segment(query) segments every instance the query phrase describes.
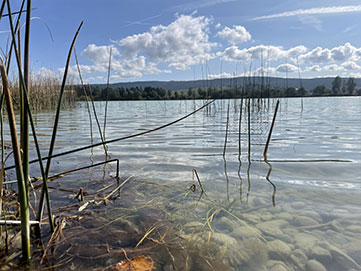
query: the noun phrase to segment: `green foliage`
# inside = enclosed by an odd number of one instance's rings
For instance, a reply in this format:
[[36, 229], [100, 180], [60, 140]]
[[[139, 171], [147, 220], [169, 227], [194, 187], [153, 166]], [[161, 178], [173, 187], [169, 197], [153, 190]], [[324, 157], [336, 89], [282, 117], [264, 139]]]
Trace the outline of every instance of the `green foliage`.
[[[92, 95], [95, 100], [104, 100], [108, 94], [108, 100], [172, 100], [195, 99], [212, 99], [247, 98], [267, 98], [290, 97], [323, 96], [354, 95], [360, 95], [360, 90], [356, 90], [356, 82], [354, 78], [350, 77], [345, 83], [338, 75], [332, 82], [332, 88], [328, 89], [325, 85], [319, 85], [310, 91], [306, 90], [304, 87], [296, 88], [291, 86], [286, 88], [278, 87], [272, 87], [265, 85], [258, 84], [249, 80], [245, 85], [241, 86], [215, 87], [215, 86], [193, 88], [189, 88], [185, 90], [168, 90], [158, 87], [147, 86], [143, 88], [137, 87], [123, 88], [125, 87], [112, 87], [104, 88], [97, 86], [92, 86]], [[77, 94], [78, 98], [82, 99], [84, 94], [81, 86], [75, 86], [75, 90]], [[88, 87], [87, 92], [88, 96], [90, 91]]]

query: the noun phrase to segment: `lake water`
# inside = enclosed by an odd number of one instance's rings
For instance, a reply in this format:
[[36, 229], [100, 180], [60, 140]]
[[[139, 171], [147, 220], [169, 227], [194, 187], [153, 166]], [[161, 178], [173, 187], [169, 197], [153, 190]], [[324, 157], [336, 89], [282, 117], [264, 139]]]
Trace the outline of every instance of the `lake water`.
[[[111, 266], [124, 259], [141, 255], [152, 258], [157, 270], [297, 270], [361, 270], [361, 97], [338, 98], [281, 99], [266, 163], [263, 153], [274, 111], [276, 100], [250, 102], [251, 150], [249, 163], [248, 145], [247, 106], [243, 104], [241, 118], [241, 154], [239, 158], [239, 138], [240, 100], [228, 100], [216, 101], [205, 109], [169, 127], [146, 135], [108, 144], [109, 157], [119, 159], [121, 181], [130, 180], [104, 205], [101, 200], [117, 187], [115, 178], [116, 166], [112, 163], [67, 175], [49, 184], [54, 213], [66, 222], [63, 235], [53, 247], [44, 266], [60, 265], [59, 269], [79, 270]], [[205, 101], [124, 101], [108, 103], [106, 139], [118, 138], [152, 129], [178, 119], [203, 105]], [[62, 111], [55, 153], [91, 144], [89, 118], [86, 103], [78, 103], [75, 108]], [[50, 175], [104, 161], [104, 150], [102, 146], [53, 159]], [[34, 116], [43, 150], [49, 145], [54, 115], [48, 111]], [[102, 128], [104, 121], [105, 102], [96, 102], [95, 106]], [[99, 142], [99, 133], [92, 114], [93, 143]], [[225, 158], [223, 153], [229, 105], [229, 130]], [[84, 192], [84, 201], [79, 202], [75, 197], [81, 186]], [[31, 176], [39, 176], [38, 165], [33, 163]], [[205, 193], [201, 192], [198, 180], [192, 173], [194, 168], [197, 172]], [[49, 238], [45, 225], [44, 238]], [[11, 170], [10, 177], [16, 178]]]

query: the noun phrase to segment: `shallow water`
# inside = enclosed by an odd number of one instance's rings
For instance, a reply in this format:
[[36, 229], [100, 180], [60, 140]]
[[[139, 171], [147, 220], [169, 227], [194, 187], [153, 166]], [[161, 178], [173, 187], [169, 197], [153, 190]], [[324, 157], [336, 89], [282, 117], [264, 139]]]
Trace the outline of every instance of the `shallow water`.
[[[111, 157], [120, 159], [120, 176], [133, 176], [123, 189], [120, 196], [105, 206], [90, 204], [80, 213], [77, 208], [83, 204], [73, 198], [80, 186], [90, 195], [103, 186], [117, 182], [108, 178], [115, 175], [115, 164], [71, 174], [50, 184], [55, 211], [71, 204], [79, 204], [75, 209], [67, 210], [68, 224], [63, 233], [71, 237], [61, 243], [55, 254], [69, 260], [61, 268], [80, 267], [104, 267], [124, 259], [123, 247], [131, 255], [151, 255], [158, 270], [185, 270], [209, 270], [221, 268], [235, 270], [361, 270], [361, 97], [344, 98], [324, 98], [282, 99], [268, 152], [267, 164], [262, 156], [276, 100], [265, 101], [261, 105], [255, 101], [251, 106], [251, 163], [248, 162], [248, 136], [246, 107], [243, 103], [241, 130], [241, 156], [238, 160], [238, 134], [240, 100], [217, 101], [206, 109], [172, 126], [147, 135], [110, 144], [108, 150]], [[145, 131], [175, 120], [201, 106], [204, 101], [138, 101], [134, 102], [109, 102], [107, 121], [106, 139], [111, 139]], [[75, 109], [62, 111], [55, 153], [90, 144], [89, 118], [85, 103], [79, 103]], [[105, 160], [104, 148], [98, 147], [67, 156], [54, 159], [50, 175]], [[46, 112], [34, 116], [44, 150], [49, 143], [54, 114]], [[223, 155], [228, 103], [230, 107], [230, 125], [225, 159]], [[96, 102], [97, 112], [103, 128], [105, 102]], [[197, 170], [206, 193], [201, 193], [197, 180], [192, 178], [192, 168]], [[93, 115], [93, 142], [100, 142]], [[135, 250], [135, 246], [146, 232], [154, 229]], [[32, 165], [33, 176], [38, 176], [37, 164]], [[193, 183], [197, 186], [194, 192], [188, 189]], [[84, 237], [84, 228], [89, 231]], [[56, 258], [49, 262], [56, 263]]]

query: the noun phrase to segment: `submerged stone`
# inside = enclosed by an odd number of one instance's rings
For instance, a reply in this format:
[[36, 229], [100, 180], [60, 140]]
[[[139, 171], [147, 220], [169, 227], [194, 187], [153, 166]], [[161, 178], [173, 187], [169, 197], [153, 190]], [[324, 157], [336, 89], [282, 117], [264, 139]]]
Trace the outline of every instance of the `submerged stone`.
[[290, 257], [290, 258], [300, 270], [304, 270], [308, 259], [304, 252], [300, 249], [295, 249], [292, 253]]
[[313, 219], [309, 217], [305, 216], [296, 216], [294, 220], [295, 227], [296, 226], [311, 226], [318, 225], [319, 223]]
[[332, 260], [332, 256], [330, 252], [328, 250], [316, 245], [316, 246], [311, 249], [310, 253], [310, 257], [311, 259], [315, 259], [318, 261], [322, 263], [327, 264]]
[[281, 228], [289, 224], [288, 223], [288, 222], [284, 220], [279, 219], [277, 220], [269, 221], [256, 224], [256, 227], [261, 230], [264, 234], [274, 237], [280, 236], [283, 235]]
[[306, 267], [307, 271], [327, 271], [327, 269], [319, 262], [315, 260], [311, 260], [307, 262]]
[[276, 259], [283, 260], [288, 257], [291, 253], [292, 250], [291, 249], [287, 244], [280, 240], [273, 240], [275, 241], [268, 242], [268, 249], [269, 257], [272, 259]]

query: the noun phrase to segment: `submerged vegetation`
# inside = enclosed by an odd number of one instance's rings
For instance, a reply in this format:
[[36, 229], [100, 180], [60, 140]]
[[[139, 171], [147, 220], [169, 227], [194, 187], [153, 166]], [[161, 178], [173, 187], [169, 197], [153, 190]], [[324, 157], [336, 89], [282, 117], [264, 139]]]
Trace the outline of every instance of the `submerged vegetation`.
[[[296, 144], [301, 138], [301, 129], [274, 136], [273, 131], [277, 129], [277, 115], [287, 111], [288, 99], [278, 100], [273, 97], [297, 97], [360, 94], [352, 77], [346, 83], [336, 77], [331, 91], [320, 85], [309, 92], [303, 88], [277, 88], [249, 83], [242, 86], [208, 87], [178, 91], [171, 91], [152, 87], [123, 89], [76, 86], [73, 90], [67, 87], [67, 76], [69, 65], [82, 24], [78, 28], [70, 45], [62, 80], [31, 78], [29, 70], [29, 51], [31, 0], [23, 0], [15, 21], [8, 15], [11, 44], [0, 65], [2, 86], [1, 105], [1, 130], [2, 160], [0, 174], [0, 270], [9, 270], [38, 268], [44, 270], [154, 270], [291, 270], [361, 270], [359, 253], [360, 215], [348, 214], [348, 221], [341, 220], [343, 212], [334, 208], [337, 202], [332, 196], [321, 198], [315, 192], [297, 193], [297, 189], [284, 186], [279, 190], [269, 176], [280, 161], [270, 158], [276, 142], [282, 153], [290, 143], [282, 137], [290, 137], [296, 158]], [[66, 148], [56, 149], [57, 134], [62, 130], [60, 118], [62, 108], [73, 104], [76, 99], [85, 99], [81, 106], [87, 109], [90, 123], [90, 136], [79, 122], [67, 123], [72, 142], [65, 142]], [[159, 108], [150, 108], [158, 119], [149, 121], [147, 103], [129, 102], [131, 108], [143, 103], [145, 108], [136, 108], [127, 115], [127, 110], [117, 112], [110, 117], [111, 106], [107, 100], [161, 100], [203, 99], [195, 102], [172, 102], [169, 110], [166, 103], [154, 102]], [[306, 178], [310, 168], [317, 172], [321, 171], [315, 163], [330, 164], [336, 160], [308, 158], [301, 161], [295, 159], [284, 162], [307, 168]], [[45, 109], [57, 109], [45, 122], [47, 131], [35, 126], [32, 112]], [[157, 153], [168, 152], [164, 145], [167, 136], [175, 140], [169, 144], [177, 149], [174, 159], [167, 153], [158, 159]], [[110, 144], [132, 138], [129, 144], [123, 144], [125, 151], [112, 152]], [[286, 182], [292, 183], [294, 176], [289, 176], [282, 163], [273, 174], [286, 175]], [[11, 64], [18, 70], [17, 82], [9, 83], [8, 75]], [[91, 156], [86, 158], [86, 166], [82, 165], [76, 153], [89, 149]], [[10, 0], [3, 0], [0, 11], [1, 20], [6, 9], [11, 14]], [[93, 100], [106, 100], [104, 112], [100, 112]], [[298, 99], [297, 116], [303, 114], [303, 99]], [[325, 213], [308, 201], [310, 196], [325, 209]], [[24, 40], [19, 39], [21, 23], [25, 23]], [[156, 171], [154, 175], [141, 176], [143, 170]], [[142, 168], [133, 171], [133, 162], [138, 160]], [[158, 132], [153, 138], [141, 139], [136, 138]], [[50, 174], [55, 163], [58, 172], [55, 176]], [[159, 131], [172, 126], [168, 135]], [[196, 134], [198, 126], [205, 127], [201, 134]], [[21, 119], [18, 124], [13, 102]], [[93, 119], [99, 132], [93, 134]], [[189, 172], [189, 180], [178, 172]], [[133, 152], [133, 147], [143, 149], [142, 153]], [[64, 171], [63, 164], [76, 168]], [[350, 240], [355, 241], [351, 249], [346, 246]], [[5, 111], [9, 117], [5, 123], [2, 117]], [[202, 110], [204, 114], [198, 119], [194, 116]], [[82, 118], [72, 114], [77, 111], [71, 111], [71, 119]], [[44, 137], [45, 133], [46, 140], [39, 142], [38, 135]], [[177, 175], [175, 179], [168, 178], [168, 173]], [[95, 147], [103, 147], [104, 151], [95, 151]], [[163, 171], [157, 171], [159, 165], [165, 166]], [[215, 99], [239, 98], [230, 101]], [[24, 48], [23, 60], [19, 48]], [[20, 141], [16, 127], [20, 126]], [[192, 145], [188, 140], [199, 140]], [[182, 132], [191, 127], [191, 133]], [[123, 165], [123, 172], [120, 168], [120, 158]], [[135, 123], [137, 117], [143, 123]], [[108, 79], [111, 64], [109, 59]], [[87, 146], [78, 146], [86, 141]], [[8, 127], [6, 136], [2, 132]], [[347, 195], [353, 199], [358, 195]], [[344, 164], [350, 161], [336, 161]]]

